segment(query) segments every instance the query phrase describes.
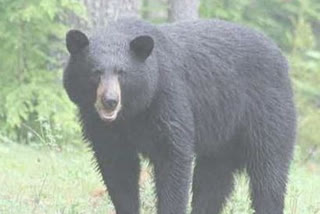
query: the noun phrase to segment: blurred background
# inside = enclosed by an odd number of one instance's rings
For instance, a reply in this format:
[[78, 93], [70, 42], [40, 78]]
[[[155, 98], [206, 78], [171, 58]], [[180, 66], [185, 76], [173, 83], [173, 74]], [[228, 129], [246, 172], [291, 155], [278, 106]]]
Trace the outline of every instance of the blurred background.
[[[292, 168], [286, 203], [286, 213], [320, 214], [320, 26], [320, 0], [314, 0], [25, 0], [0, 0], [0, 168], [0, 213], [107, 213], [114, 213], [113, 209], [99, 176], [95, 171], [91, 153], [81, 138], [80, 127], [76, 118], [76, 108], [68, 99], [62, 85], [62, 72], [68, 56], [65, 47], [64, 37], [69, 28], [76, 28], [88, 32], [94, 27], [107, 25], [108, 21], [123, 15], [135, 15], [156, 24], [161, 23], [200, 18], [218, 18], [243, 24], [264, 32], [278, 44], [288, 58], [291, 68], [290, 74], [292, 79], [298, 113], [298, 133], [294, 164]], [[225, 209], [224, 213], [253, 213], [249, 206], [249, 200], [246, 175], [237, 175], [237, 188]], [[142, 201], [142, 213], [154, 213], [154, 197], [152, 189], [152, 172], [148, 162], [144, 159], [141, 177]]]

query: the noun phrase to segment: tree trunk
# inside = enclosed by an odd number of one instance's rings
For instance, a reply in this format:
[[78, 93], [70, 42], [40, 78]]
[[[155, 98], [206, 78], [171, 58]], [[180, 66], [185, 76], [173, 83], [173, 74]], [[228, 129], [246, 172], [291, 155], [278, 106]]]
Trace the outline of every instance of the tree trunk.
[[91, 27], [95, 27], [104, 26], [107, 24], [108, 20], [114, 20], [121, 16], [133, 16], [137, 17], [138, 15], [138, 1], [136, 0], [83, 0], [84, 3], [87, 8]]
[[170, 22], [172, 22], [184, 20], [193, 20], [198, 18], [198, 14], [199, 0], [168, 0], [169, 5], [168, 12], [168, 18]]

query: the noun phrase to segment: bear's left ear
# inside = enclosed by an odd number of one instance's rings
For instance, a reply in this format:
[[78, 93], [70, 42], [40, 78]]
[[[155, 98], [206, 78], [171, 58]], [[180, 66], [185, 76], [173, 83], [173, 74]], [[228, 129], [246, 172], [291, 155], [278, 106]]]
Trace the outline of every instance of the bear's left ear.
[[66, 43], [67, 49], [71, 55], [79, 52], [84, 48], [89, 45], [89, 40], [87, 36], [82, 32], [78, 30], [70, 30], [66, 35]]
[[147, 35], [143, 35], [135, 38], [130, 42], [130, 50], [132, 50], [137, 57], [142, 61], [146, 60], [150, 55], [154, 47], [154, 41], [152, 37]]

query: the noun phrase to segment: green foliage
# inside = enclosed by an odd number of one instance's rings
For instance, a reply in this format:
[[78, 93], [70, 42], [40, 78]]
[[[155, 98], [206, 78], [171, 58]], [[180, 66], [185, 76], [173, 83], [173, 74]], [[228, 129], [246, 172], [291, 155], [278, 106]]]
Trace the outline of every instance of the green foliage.
[[77, 13], [81, 13], [83, 9], [77, 2], [70, 0], [30, 0], [26, 1], [14, 0], [1, 0], [0, 7], [0, 41], [2, 45], [0, 52], [0, 57], [1, 61], [0, 68], [1, 77], [0, 82], [1, 87], [0, 96], [0, 134], [21, 142], [27, 142], [40, 136], [43, 124], [50, 124], [51, 131], [64, 136], [66, 140], [71, 140], [75, 131], [77, 132], [79, 128], [74, 121], [74, 108], [68, 100], [61, 86], [61, 72], [62, 64], [61, 57], [64, 49], [62, 40], [67, 29], [62, 23], [62, 19], [66, 16], [66, 11], [71, 9]]
[[233, 21], [254, 27], [264, 32], [274, 39], [285, 52], [288, 57], [291, 67], [291, 74], [294, 86], [299, 118], [298, 131], [298, 141], [306, 158], [310, 156], [317, 157], [316, 154], [320, 152], [320, 93], [320, 39], [320, 26], [320, 1], [316, 0], [233, 0], [202, 0], [200, 7], [200, 15], [207, 18], [212, 17]]
[[293, 43], [293, 37], [296, 27], [296, 23], [299, 18], [302, 17], [309, 23], [314, 23], [320, 19], [320, 3], [316, 0], [241, 0], [240, 1], [234, 0], [202, 0], [200, 7], [200, 15], [207, 18], [212, 17], [224, 19], [246, 24], [254, 27], [266, 33], [278, 42], [279, 45], [285, 50], [289, 51]]
[[298, 140], [307, 158], [309, 156], [319, 157], [320, 139], [320, 84], [319, 86], [320, 78], [320, 52], [316, 47], [315, 39], [312, 33], [312, 29], [310, 23], [306, 22], [301, 16], [296, 24], [296, 30], [293, 37], [293, 45], [291, 53], [289, 54], [289, 58], [292, 70], [292, 74], [296, 95], [296, 100], [299, 116], [299, 121], [298, 128], [299, 132], [298, 136]]

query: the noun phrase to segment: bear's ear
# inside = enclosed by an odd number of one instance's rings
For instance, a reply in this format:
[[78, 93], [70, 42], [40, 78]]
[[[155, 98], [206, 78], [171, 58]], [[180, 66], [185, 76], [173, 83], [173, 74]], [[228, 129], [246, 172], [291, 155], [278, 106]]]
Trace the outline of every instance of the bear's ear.
[[71, 55], [77, 53], [90, 44], [87, 36], [85, 34], [78, 30], [70, 30], [66, 35], [66, 45], [67, 49]]
[[130, 42], [130, 48], [138, 58], [139, 59], [143, 61], [147, 59], [151, 53], [154, 47], [154, 41], [152, 37], [147, 35], [143, 35], [135, 38]]

